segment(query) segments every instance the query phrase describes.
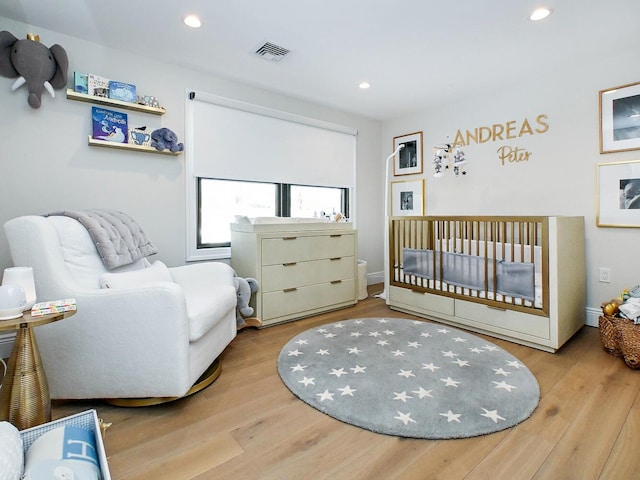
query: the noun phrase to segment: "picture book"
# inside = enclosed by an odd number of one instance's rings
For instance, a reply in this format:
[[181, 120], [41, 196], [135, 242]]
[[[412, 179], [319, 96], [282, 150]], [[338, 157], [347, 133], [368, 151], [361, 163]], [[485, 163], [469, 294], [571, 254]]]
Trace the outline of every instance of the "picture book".
[[88, 92], [88, 75], [85, 73], [74, 71], [74, 91], [78, 93], [87, 94]]
[[109, 98], [122, 101], [129, 102], [137, 102], [136, 85], [115, 81], [111, 80], [113, 81], [109, 81]]
[[109, 89], [109, 82], [110, 80], [104, 77], [89, 73], [88, 76], [88, 89], [87, 93], [90, 95], [104, 97], [108, 97]]
[[95, 139], [119, 143], [128, 143], [128, 117], [126, 113], [117, 112], [98, 107], [92, 107], [92, 137]]

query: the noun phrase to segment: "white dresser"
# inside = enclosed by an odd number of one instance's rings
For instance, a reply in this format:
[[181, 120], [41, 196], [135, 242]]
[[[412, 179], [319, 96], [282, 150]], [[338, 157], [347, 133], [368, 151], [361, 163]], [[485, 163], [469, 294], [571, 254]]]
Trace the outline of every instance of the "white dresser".
[[266, 224], [231, 224], [231, 264], [238, 276], [255, 278], [259, 284], [259, 289], [252, 300], [256, 316], [262, 320], [264, 326], [297, 319], [322, 312], [354, 305], [357, 301], [357, 231], [348, 223], [292, 223]]

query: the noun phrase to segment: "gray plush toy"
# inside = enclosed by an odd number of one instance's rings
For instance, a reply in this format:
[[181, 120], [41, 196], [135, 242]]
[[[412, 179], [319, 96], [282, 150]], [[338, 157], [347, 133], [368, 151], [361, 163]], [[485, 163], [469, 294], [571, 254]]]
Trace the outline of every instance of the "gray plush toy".
[[[236, 315], [237, 329], [239, 330], [247, 326], [260, 326], [258, 325], [254, 325], [256, 320], [262, 323], [257, 319], [253, 319], [254, 309], [249, 304], [252, 294], [258, 291], [259, 286], [257, 280], [253, 278], [243, 278], [236, 276], [234, 278], [234, 283], [237, 293], [237, 300]], [[252, 319], [251, 325], [248, 325], [246, 319]]]
[[28, 34], [27, 39], [19, 40], [8, 31], [0, 31], [0, 75], [11, 78], [19, 77], [12, 86], [13, 92], [25, 84], [28, 91], [28, 104], [35, 109], [39, 108], [41, 104], [41, 96], [45, 88], [51, 96], [55, 97], [54, 89], [60, 89], [65, 87], [67, 82], [68, 57], [64, 48], [56, 44], [48, 48], [39, 41], [39, 35]]
[[151, 146], [160, 151], [167, 149], [175, 153], [184, 149], [183, 143], [178, 143], [178, 136], [171, 130], [165, 127], [154, 130], [151, 134]]

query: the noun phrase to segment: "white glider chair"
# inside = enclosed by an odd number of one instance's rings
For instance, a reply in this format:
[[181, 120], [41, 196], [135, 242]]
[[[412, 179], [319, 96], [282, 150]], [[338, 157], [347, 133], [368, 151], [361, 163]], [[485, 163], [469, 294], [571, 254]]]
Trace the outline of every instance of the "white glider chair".
[[88, 231], [78, 220], [64, 216], [22, 216], [8, 221], [4, 226], [14, 265], [33, 267], [38, 302], [74, 298], [78, 304], [76, 314], [61, 321], [37, 327], [35, 333], [52, 399], [104, 399], [116, 405], [129, 406], [151, 405], [183, 397], [200, 390], [214, 381], [220, 373], [219, 356], [236, 335], [236, 293], [231, 266], [223, 263], [211, 262], [168, 268], [163, 263], [142, 258], [129, 265], [110, 270], [106, 268]]

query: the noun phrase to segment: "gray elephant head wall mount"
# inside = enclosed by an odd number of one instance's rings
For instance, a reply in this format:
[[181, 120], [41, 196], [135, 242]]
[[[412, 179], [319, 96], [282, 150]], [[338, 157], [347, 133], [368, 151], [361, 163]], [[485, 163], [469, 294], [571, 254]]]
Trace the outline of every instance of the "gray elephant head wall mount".
[[18, 39], [8, 31], [0, 31], [0, 75], [11, 78], [18, 77], [11, 87], [13, 92], [25, 84], [28, 91], [28, 104], [33, 108], [39, 108], [41, 104], [41, 95], [45, 89], [51, 96], [55, 97], [54, 89], [60, 89], [65, 87], [67, 82], [68, 57], [64, 48], [57, 44], [48, 48], [39, 41], [39, 35], [28, 34], [26, 39]]

